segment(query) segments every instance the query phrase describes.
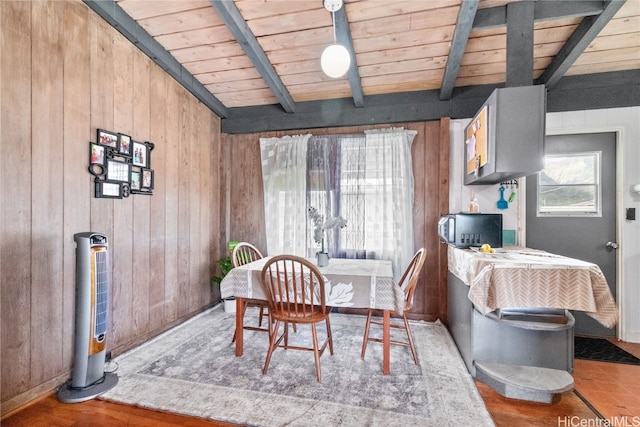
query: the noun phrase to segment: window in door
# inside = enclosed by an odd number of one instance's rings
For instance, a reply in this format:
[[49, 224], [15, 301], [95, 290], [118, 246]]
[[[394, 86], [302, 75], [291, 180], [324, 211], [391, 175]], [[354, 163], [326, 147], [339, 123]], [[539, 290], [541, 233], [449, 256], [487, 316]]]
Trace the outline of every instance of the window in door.
[[555, 155], [546, 155], [544, 161], [544, 168], [538, 175], [537, 216], [601, 216], [601, 152], [584, 152], [582, 153]]

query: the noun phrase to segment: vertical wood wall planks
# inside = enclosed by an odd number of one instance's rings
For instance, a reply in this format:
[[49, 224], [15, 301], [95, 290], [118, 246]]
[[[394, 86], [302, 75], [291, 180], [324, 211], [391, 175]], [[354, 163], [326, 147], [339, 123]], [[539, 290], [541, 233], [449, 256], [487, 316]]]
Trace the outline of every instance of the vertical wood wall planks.
[[189, 215], [189, 221], [187, 234], [185, 238], [188, 242], [188, 264], [185, 271], [188, 279], [187, 288], [185, 289], [187, 304], [189, 306], [196, 303], [199, 298], [200, 293], [193, 287], [189, 285], [197, 280], [199, 241], [200, 216], [196, 208], [200, 203], [200, 197], [201, 179], [205, 171], [200, 170], [199, 163], [201, 154], [199, 150], [198, 135], [199, 120], [197, 113], [197, 104], [193, 104], [190, 109], [186, 117], [188, 121], [185, 143], [188, 147], [188, 152], [187, 161], [185, 165], [185, 171], [189, 170], [189, 179], [188, 204], [193, 213]]
[[165, 280], [164, 284], [165, 322], [173, 322], [179, 317], [178, 306], [179, 273], [178, 266], [179, 242], [178, 226], [179, 222], [179, 175], [181, 170], [180, 165], [179, 150], [182, 140], [180, 132], [181, 118], [180, 88], [174, 80], [168, 80], [166, 128], [166, 146], [165, 171], [164, 176], [166, 189], [165, 202], [165, 213], [166, 217], [165, 228]]
[[[2, 297], [1, 319], [2, 337], [0, 354], [3, 362], [1, 366], [1, 396], [3, 401], [27, 390], [31, 387], [29, 370], [32, 350], [30, 345], [31, 327], [31, 224], [32, 214], [30, 189], [31, 185], [31, 80], [31, 3], [19, 1], [1, 1], [0, 6], [0, 28], [6, 36], [0, 37], [0, 50], [2, 54], [0, 73], [0, 140], [2, 144], [2, 155], [0, 159], [0, 169], [2, 190], [0, 194], [0, 227], [2, 246], [0, 258]], [[10, 301], [10, 305], [3, 302]]]
[[187, 313], [190, 296], [189, 294], [190, 266], [190, 213], [191, 209], [190, 202], [191, 171], [190, 140], [189, 128], [191, 113], [191, 105], [185, 103], [186, 94], [181, 92], [179, 96], [181, 106], [176, 112], [179, 116], [178, 149], [175, 154], [178, 161], [178, 177], [177, 181], [178, 191], [178, 261], [178, 278], [177, 283], [178, 315], [181, 316]]
[[[149, 279], [151, 270], [156, 268], [150, 261], [150, 236], [153, 231], [150, 228], [150, 201], [155, 196], [143, 195], [136, 195], [131, 197], [133, 205], [133, 252], [135, 260], [132, 273], [132, 302], [133, 335], [137, 336], [149, 332], [149, 297], [151, 285]], [[149, 166], [153, 169], [156, 158], [155, 142], [150, 139], [150, 59], [135, 52], [132, 56], [132, 87], [130, 98], [134, 102], [132, 117], [132, 135], [142, 141], [151, 141], [154, 145], [154, 149], [148, 153]], [[136, 52], [137, 48], [130, 44], [129, 48]]]
[[[126, 337], [135, 335], [134, 311], [140, 309], [133, 304], [134, 289], [142, 285], [133, 281], [133, 268], [139, 261], [134, 255], [134, 242], [137, 237], [134, 231], [134, 197], [110, 200], [113, 212], [112, 225], [112, 233], [110, 237], [111, 281], [112, 296], [111, 303], [113, 309], [111, 319], [115, 333], [110, 336], [112, 344], [123, 341]], [[121, 132], [130, 135], [135, 139], [133, 131], [133, 115], [139, 101], [134, 99], [133, 60], [136, 49], [122, 36], [105, 31], [104, 37], [109, 39], [113, 47], [113, 56], [110, 65], [113, 69], [113, 92], [103, 97], [112, 97], [113, 115], [113, 126], [107, 129], [116, 132]], [[99, 61], [101, 58], [91, 58]], [[104, 66], [110, 66], [105, 61]]]
[[51, 337], [62, 336], [63, 290], [63, 241], [60, 237], [63, 233], [63, 177], [64, 169], [63, 156], [63, 64], [60, 28], [64, 9], [47, 2], [31, 2], [32, 22], [32, 71], [31, 78], [32, 115], [31, 167], [24, 171], [24, 176], [29, 169], [32, 174], [31, 197], [32, 217], [39, 220], [31, 222], [31, 269], [32, 273], [31, 320], [31, 336], [30, 343], [33, 353], [39, 356], [31, 358], [30, 381], [37, 383], [44, 382], [62, 369], [62, 342]]
[[164, 232], [160, 233], [156, 230], [165, 230], [166, 214], [165, 210], [166, 196], [166, 157], [168, 141], [166, 137], [167, 127], [166, 123], [170, 114], [170, 110], [167, 97], [168, 87], [168, 82], [163, 71], [157, 66], [151, 66], [149, 72], [149, 138], [155, 145], [152, 155], [152, 168], [160, 172], [154, 176], [154, 196], [150, 198], [149, 215], [150, 238], [149, 245], [149, 329], [156, 330], [163, 324], [165, 317], [164, 313], [165, 281], [165, 245], [166, 237]]
[[79, 147], [86, 146], [86, 142], [94, 140], [95, 134], [89, 127], [91, 110], [90, 99], [90, 47], [88, 11], [82, 4], [75, 2], [67, 2], [64, 6], [64, 32], [67, 36], [62, 38], [64, 60], [63, 107], [64, 114], [63, 135], [63, 157], [64, 161], [63, 194], [64, 201], [63, 208], [63, 231], [64, 285], [62, 322], [64, 331], [62, 340], [63, 366], [71, 366], [73, 359], [75, 328], [75, 294], [76, 290], [75, 257], [76, 246], [73, 235], [90, 229], [90, 199], [93, 184], [87, 177], [86, 160], [86, 151]]

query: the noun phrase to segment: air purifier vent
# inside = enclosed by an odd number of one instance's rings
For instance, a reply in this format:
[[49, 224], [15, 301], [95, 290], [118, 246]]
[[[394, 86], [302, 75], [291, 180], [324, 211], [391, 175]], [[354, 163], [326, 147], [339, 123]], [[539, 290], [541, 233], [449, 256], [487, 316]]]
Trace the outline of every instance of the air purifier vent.
[[95, 278], [96, 294], [95, 314], [94, 325], [94, 337], [98, 342], [102, 342], [105, 338], [105, 334], [107, 329], [108, 297], [108, 286], [109, 282], [108, 271], [108, 259], [107, 250], [95, 252], [95, 258], [96, 274]]

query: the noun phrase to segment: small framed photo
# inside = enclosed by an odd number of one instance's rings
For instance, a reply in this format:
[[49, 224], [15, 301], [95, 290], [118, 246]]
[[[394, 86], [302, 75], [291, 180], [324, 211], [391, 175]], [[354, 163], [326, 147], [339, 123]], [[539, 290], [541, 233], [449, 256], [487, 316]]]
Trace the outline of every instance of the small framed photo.
[[118, 134], [118, 154], [122, 156], [125, 156], [130, 157], [131, 155], [131, 138], [129, 135], [123, 134], [119, 133], [121, 134]]
[[131, 166], [129, 163], [116, 160], [112, 159], [107, 159], [106, 170], [107, 168], [106, 179], [108, 180], [129, 183], [131, 176]]
[[141, 190], [142, 186], [142, 172], [139, 170], [132, 170], [131, 173], [130, 189], [133, 191], [137, 191]]
[[106, 155], [105, 150], [105, 146], [102, 146], [93, 142], [90, 142], [90, 148], [89, 152], [90, 156], [89, 165], [89, 172], [93, 175], [97, 177], [103, 177], [106, 171], [105, 166], [105, 161]]
[[134, 166], [139, 166], [143, 168], [150, 168], [149, 155], [149, 148], [147, 144], [141, 142], [133, 141], [132, 144], [132, 162]]
[[95, 198], [105, 198], [122, 199], [123, 195], [122, 190], [122, 184], [118, 182], [114, 182], [102, 180], [95, 180]]
[[142, 189], [148, 190], [152, 190], [154, 186], [154, 182], [153, 177], [154, 171], [150, 169], [144, 169], [143, 167], [142, 172]]
[[105, 147], [90, 141], [90, 164], [94, 164], [105, 165]]
[[117, 150], [118, 140], [118, 135], [112, 132], [101, 129], [97, 129], [97, 143], [101, 145], [111, 147]]

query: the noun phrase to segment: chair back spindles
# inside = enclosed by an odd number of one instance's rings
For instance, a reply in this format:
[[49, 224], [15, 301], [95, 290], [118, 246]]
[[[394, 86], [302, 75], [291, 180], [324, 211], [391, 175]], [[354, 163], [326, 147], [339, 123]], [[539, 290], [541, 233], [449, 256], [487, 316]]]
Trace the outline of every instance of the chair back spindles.
[[235, 267], [241, 266], [257, 260], [263, 258], [262, 253], [253, 245], [247, 242], [239, 242], [234, 248], [231, 255], [232, 264]]
[[[263, 371], [266, 375], [273, 351], [278, 347], [302, 350], [313, 351], [317, 380], [321, 382], [320, 358], [328, 344], [330, 353], [333, 354], [333, 343], [329, 318], [330, 310], [327, 310], [325, 299], [325, 284], [324, 277], [313, 263], [303, 258], [292, 255], [279, 255], [269, 259], [263, 267], [261, 275], [261, 283], [269, 304], [269, 311], [272, 318], [275, 322], [270, 335], [270, 343]], [[294, 324], [306, 324], [311, 326], [313, 348], [288, 344], [288, 323]], [[316, 323], [324, 322], [326, 326], [326, 338], [322, 343], [318, 343], [318, 334], [316, 328]], [[280, 322], [284, 323], [284, 330], [279, 337]]]
[[280, 256], [273, 258], [263, 272], [263, 283], [265, 287], [265, 292], [272, 296], [274, 307], [278, 312], [286, 312], [297, 317], [303, 318], [311, 316], [316, 312], [319, 306], [323, 312], [325, 308], [325, 302], [324, 281], [321, 274], [313, 264], [304, 259], [292, 259], [286, 256]]

